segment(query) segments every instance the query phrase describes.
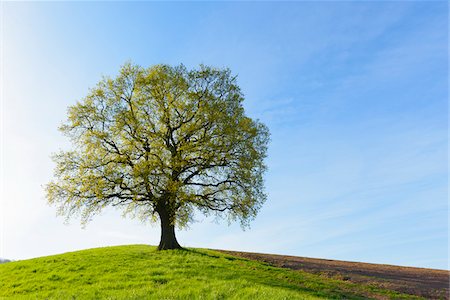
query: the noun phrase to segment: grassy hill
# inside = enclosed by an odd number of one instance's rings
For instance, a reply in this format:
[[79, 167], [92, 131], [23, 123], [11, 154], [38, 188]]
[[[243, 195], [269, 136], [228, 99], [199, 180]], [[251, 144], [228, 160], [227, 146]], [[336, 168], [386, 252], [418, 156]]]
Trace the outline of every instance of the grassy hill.
[[164, 251], [157, 251], [155, 247], [144, 245], [132, 245], [92, 249], [8, 263], [0, 265], [0, 299], [184, 299], [350, 299], [418, 298], [374, 287], [357, 285], [349, 282], [331, 279], [299, 271], [295, 271], [273, 267], [261, 262], [246, 260], [215, 251], [202, 249], [195, 249]]

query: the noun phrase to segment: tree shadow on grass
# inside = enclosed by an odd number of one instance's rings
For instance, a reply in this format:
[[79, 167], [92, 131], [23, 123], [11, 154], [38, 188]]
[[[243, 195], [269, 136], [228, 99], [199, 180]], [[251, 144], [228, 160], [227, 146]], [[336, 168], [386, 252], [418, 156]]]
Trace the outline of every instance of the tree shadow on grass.
[[[183, 251], [197, 255], [214, 259], [224, 259], [232, 263], [237, 262], [246, 263], [247, 268], [243, 268], [239, 278], [253, 284], [290, 290], [296, 292], [301, 292], [310, 294], [312, 296], [322, 297], [330, 299], [367, 299], [367, 297], [358, 295], [338, 287], [328, 285], [322, 281], [326, 280], [317, 276], [316, 282], [315, 286], [311, 287], [306, 286], [313, 284], [306, 278], [300, 278], [300, 282], [298, 282], [300, 274], [297, 271], [294, 277], [286, 276], [283, 278], [274, 278], [272, 274], [267, 274], [267, 276], [261, 276], [260, 272], [277, 271], [290, 272], [296, 272], [279, 268], [274, 267], [269, 264], [261, 262], [257, 262], [247, 259], [233, 256], [228, 254], [220, 253], [220, 255], [216, 255], [212, 253], [208, 253], [194, 249], [186, 249], [183, 249]], [[220, 273], [219, 277], [223, 280], [230, 280], [235, 279], [237, 274], [230, 272], [230, 274]], [[206, 251], [215, 251], [209, 249]]]

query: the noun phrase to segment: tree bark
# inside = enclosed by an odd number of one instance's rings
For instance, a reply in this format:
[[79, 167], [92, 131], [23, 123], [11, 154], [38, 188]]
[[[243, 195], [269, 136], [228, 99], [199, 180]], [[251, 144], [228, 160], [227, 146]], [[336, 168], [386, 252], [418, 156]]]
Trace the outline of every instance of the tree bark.
[[161, 228], [161, 238], [160, 243], [158, 247], [158, 250], [181, 249], [182, 248], [177, 241], [175, 234], [175, 227], [168, 211], [167, 207], [165, 205], [158, 208], [157, 211], [160, 218]]

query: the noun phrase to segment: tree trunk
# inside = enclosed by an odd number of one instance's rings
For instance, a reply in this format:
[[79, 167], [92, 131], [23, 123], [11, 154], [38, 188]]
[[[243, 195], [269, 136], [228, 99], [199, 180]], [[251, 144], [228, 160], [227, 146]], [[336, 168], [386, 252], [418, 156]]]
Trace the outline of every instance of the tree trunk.
[[171, 219], [167, 210], [167, 207], [163, 206], [158, 209], [157, 211], [159, 215], [161, 224], [161, 238], [160, 243], [158, 247], [158, 250], [179, 249], [182, 248], [177, 241], [175, 234], [175, 227], [173, 223], [170, 219]]

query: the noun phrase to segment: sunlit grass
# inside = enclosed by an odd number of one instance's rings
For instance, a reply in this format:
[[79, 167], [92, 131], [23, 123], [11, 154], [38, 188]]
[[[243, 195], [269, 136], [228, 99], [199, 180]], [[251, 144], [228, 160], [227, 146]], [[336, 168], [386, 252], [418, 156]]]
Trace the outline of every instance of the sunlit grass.
[[325, 298], [346, 299], [364, 299], [370, 296], [380, 295], [399, 298], [408, 297], [393, 292], [326, 278], [311, 274], [272, 267], [260, 262], [251, 261], [209, 250], [197, 249], [157, 251], [155, 247], [144, 245], [133, 245], [92, 249], [10, 263], [0, 265], [0, 299], [16, 298], [23, 299], [186, 299], [321, 299]]

